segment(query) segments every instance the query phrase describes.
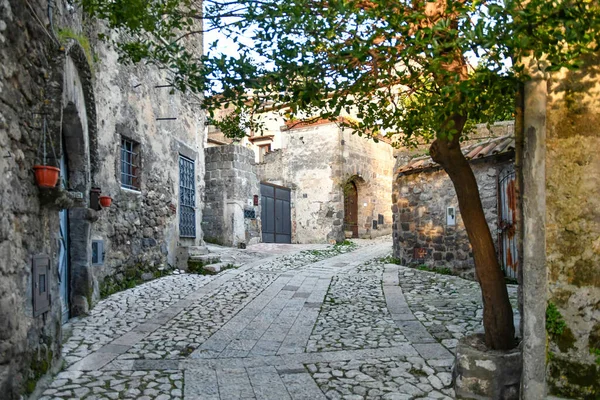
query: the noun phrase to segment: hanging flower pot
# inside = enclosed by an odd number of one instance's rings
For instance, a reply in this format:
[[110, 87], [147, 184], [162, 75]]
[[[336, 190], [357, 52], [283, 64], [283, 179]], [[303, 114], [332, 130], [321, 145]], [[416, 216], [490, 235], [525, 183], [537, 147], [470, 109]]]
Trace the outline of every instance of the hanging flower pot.
[[41, 139], [38, 151], [41, 162], [33, 166], [36, 182], [40, 188], [55, 188], [59, 178], [60, 168], [48, 165], [47, 154], [47, 140], [49, 140], [51, 149], [54, 156], [54, 161], [58, 160], [54, 148], [54, 144], [52, 140], [52, 136], [47, 133], [47, 121], [44, 113]]
[[45, 165], [35, 165], [33, 166], [36, 182], [40, 188], [54, 188], [58, 181], [59, 177], [60, 169], [56, 167]]
[[99, 197], [100, 205], [104, 208], [108, 207], [110, 206], [112, 202], [112, 198], [109, 196], [101, 196]]

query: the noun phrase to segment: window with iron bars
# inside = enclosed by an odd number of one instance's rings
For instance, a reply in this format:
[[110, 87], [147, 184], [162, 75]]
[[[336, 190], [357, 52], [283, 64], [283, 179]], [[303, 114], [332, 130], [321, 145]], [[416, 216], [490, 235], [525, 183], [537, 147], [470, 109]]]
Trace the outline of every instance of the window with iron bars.
[[140, 190], [140, 144], [126, 138], [121, 138], [121, 187], [134, 190]]

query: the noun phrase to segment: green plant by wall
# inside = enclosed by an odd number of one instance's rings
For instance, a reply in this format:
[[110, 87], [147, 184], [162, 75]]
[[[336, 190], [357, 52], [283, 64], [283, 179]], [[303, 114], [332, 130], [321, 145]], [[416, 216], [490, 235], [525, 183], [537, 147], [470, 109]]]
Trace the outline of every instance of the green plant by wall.
[[381, 262], [384, 263], [389, 264], [402, 265], [402, 263], [401, 259], [397, 258], [396, 258], [393, 256], [389, 255], [380, 259]]
[[170, 275], [172, 271], [165, 269], [161, 270], [144, 264], [135, 264], [135, 265], [127, 267], [119, 273], [117, 274], [106, 277], [100, 285], [100, 297], [103, 299], [115, 293], [132, 288], [147, 281], [141, 278], [144, 273], [151, 273], [154, 280], [155, 279], [164, 276]]
[[551, 335], [549, 336], [557, 337], [562, 335], [566, 327], [566, 324], [562, 316], [553, 302], [548, 302], [546, 313], [546, 331]]
[[423, 264], [416, 267], [417, 270], [432, 272], [444, 275], [454, 275], [453, 271], [450, 268], [444, 267], [439, 268], [435, 267], [430, 267], [426, 265]]
[[591, 354], [595, 356], [595, 363], [598, 365], [600, 365], [600, 350], [599, 348], [591, 347], [589, 350]]
[[93, 51], [89, 39], [85, 35], [75, 32], [69, 28], [63, 28], [58, 30], [57, 34], [59, 40], [63, 45], [67, 43], [68, 40], [74, 40], [80, 45], [84, 52], [89, 65], [90, 65], [91, 70], [95, 62], [99, 60]]

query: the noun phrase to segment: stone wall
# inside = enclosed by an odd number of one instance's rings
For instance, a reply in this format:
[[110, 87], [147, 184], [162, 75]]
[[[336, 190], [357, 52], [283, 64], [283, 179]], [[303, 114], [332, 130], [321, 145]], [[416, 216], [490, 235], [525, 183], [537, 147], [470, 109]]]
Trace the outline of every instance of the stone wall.
[[[104, 240], [106, 255], [105, 266], [94, 268], [94, 275], [99, 283], [106, 276], [132, 267], [153, 270], [175, 264], [176, 249], [180, 246], [194, 246], [202, 243], [202, 195], [204, 184], [203, 122], [197, 99], [179, 94], [167, 85], [167, 77], [155, 69], [145, 66], [127, 67], [118, 62], [115, 53], [99, 43], [96, 50], [99, 60], [95, 66], [96, 75], [95, 88], [99, 131], [98, 150], [102, 167], [98, 172], [97, 185], [113, 198], [113, 206], [101, 212], [101, 217], [94, 227], [91, 238]], [[180, 155], [194, 161], [196, 192], [196, 239], [182, 238], [179, 231], [179, 159]], [[139, 143], [141, 162], [141, 179], [139, 191], [121, 188], [121, 164], [120, 143], [122, 137]]]
[[254, 196], [260, 196], [260, 187], [254, 165], [254, 151], [241, 146], [233, 144], [225, 146], [205, 148], [206, 169], [205, 206], [202, 224], [205, 240], [212, 243], [229, 246], [248, 245], [261, 242], [260, 201], [258, 206], [254, 206]]
[[[352, 134], [350, 130], [342, 130], [334, 123], [320, 123], [291, 129], [282, 132], [282, 143], [286, 143], [286, 148], [277, 150], [266, 155], [263, 163], [258, 164], [258, 174], [261, 181], [291, 188], [292, 243], [322, 243], [331, 240], [342, 240], [344, 236], [343, 228], [344, 214], [344, 185], [350, 181], [355, 182], [358, 190], [359, 214], [359, 237], [374, 237], [391, 233], [391, 213], [389, 207], [391, 192], [392, 171], [394, 162], [392, 147], [386, 143], [380, 143]], [[384, 216], [384, 224], [373, 230], [373, 220], [378, 220], [379, 213]]]
[[597, 399], [600, 395], [600, 198], [598, 194], [600, 186], [600, 90], [600, 54], [586, 59], [587, 66], [581, 70], [557, 73], [552, 80], [547, 115], [546, 198], [547, 205], [546, 222], [546, 247], [548, 274], [549, 301], [555, 304], [566, 325], [561, 334], [549, 332], [548, 361], [548, 380], [550, 392], [572, 398]]
[[[376, 237], [392, 233], [392, 212], [390, 206], [394, 164], [393, 149], [389, 144], [381, 141], [377, 143], [372, 140], [354, 134], [349, 130], [342, 130], [341, 135], [343, 144], [341, 144], [342, 158], [342, 170], [339, 184], [343, 184], [351, 180], [355, 183], [358, 191], [358, 231], [359, 237]], [[379, 215], [383, 215], [383, 224], [378, 224], [374, 227], [373, 221], [379, 222]]]
[[[170, 88], [155, 88], [165, 83], [165, 76], [150, 67], [127, 67], [117, 61], [117, 55], [95, 39], [98, 26], [82, 24], [82, 13], [69, 2], [53, 2], [53, 28], [48, 22], [48, 2], [41, 0], [29, 1], [31, 9], [18, 0], [1, 0], [0, 5], [0, 171], [5, 186], [0, 195], [0, 317], [0, 390], [4, 398], [11, 399], [33, 389], [38, 378], [59, 365], [61, 328], [61, 298], [59, 290], [59, 210], [68, 208], [70, 279], [69, 308], [72, 316], [87, 311], [99, 297], [99, 288], [105, 276], [118, 276], [125, 269], [155, 269], [172, 262], [176, 246], [201, 243], [200, 213], [197, 217], [197, 239], [181, 240], [178, 233], [178, 155], [183, 154], [196, 160], [196, 178], [198, 190], [202, 190], [204, 177], [201, 120], [192, 99], [170, 94]], [[41, 190], [35, 184], [32, 166], [41, 162], [38, 154], [44, 117], [54, 149], [48, 152], [48, 164], [57, 166], [64, 149], [68, 174], [64, 189]], [[139, 191], [122, 190], [120, 183], [120, 135], [139, 142], [141, 150], [141, 187]], [[48, 311], [34, 317], [32, 302], [32, 255], [45, 254], [50, 258], [49, 291], [52, 300]], [[90, 187], [99, 187], [113, 198], [113, 206], [100, 211], [91, 210]], [[91, 242], [94, 238], [104, 240], [106, 258], [103, 266], [91, 266]], [[60, 45], [53, 33], [70, 32]], [[161, 117], [177, 117], [176, 121], [156, 121]], [[202, 210], [202, 203], [197, 199], [197, 209]]]
[[[36, 163], [37, 147], [41, 137], [41, 116], [32, 113], [50, 111], [43, 108], [44, 100], [52, 91], [52, 84], [61, 79], [53, 75], [55, 65], [60, 63], [61, 56], [54, 48], [50, 39], [44, 34], [44, 28], [35, 22], [27, 9], [21, 1], [1, 0], [0, 5], [0, 120], [0, 174], [3, 188], [0, 192], [0, 295], [0, 392], [4, 398], [15, 399], [26, 390], [31, 391], [37, 378], [56, 366], [60, 357], [60, 303], [55, 301], [45, 316], [34, 317], [32, 301], [32, 255], [44, 253], [55, 258], [58, 251], [56, 236], [58, 229], [58, 212], [56, 208], [43, 205], [40, 191], [34, 183], [32, 166]], [[58, 273], [54, 263], [49, 278], [49, 289], [54, 299], [58, 298]], [[45, 7], [45, 2], [31, 1], [32, 6], [41, 10]]]
[[340, 182], [333, 179], [333, 174], [340, 171], [340, 132], [334, 124], [326, 124], [287, 131], [283, 133], [286, 137], [287, 147], [265, 155], [264, 162], [257, 165], [259, 181], [291, 188], [292, 243], [322, 243], [331, 240], [341, 240], [343, 236], [342, 228], [343, 216], [343, 201]]
[[[394, 256], [402, 261], [403, 265], [425, 265], [438, 268], [449, 268], [464, 277], [474, 278], [474, 263], [470, 245], [458, 205], [455, 190], [445, 171], [437, 169], [409, 174], [398, 177], [393, 186], [392, 200]], [[497, 163], [494, 159], [483, 162], [479, 161], [470, 163], [476, 178], [485, 215], [493, 236], [496, 231], [498, 215], [497, 211], [498, 201], [497, 189], [498, 175], [501, 169], [506, 166], [505, 162]], [[447, 207], [455, 207], [457, 217], [455, 226], [448, 226], [446, 217]], [[424, 259], [414, 259], [414, 248], [426, 248], [427, 253]], [[396, 169], [405, 163], [399, 158]]]

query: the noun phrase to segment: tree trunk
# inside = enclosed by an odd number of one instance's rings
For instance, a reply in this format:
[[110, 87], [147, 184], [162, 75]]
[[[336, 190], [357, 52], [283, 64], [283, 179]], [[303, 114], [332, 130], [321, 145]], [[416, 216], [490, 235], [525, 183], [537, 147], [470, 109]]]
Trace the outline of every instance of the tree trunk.
[[492, 237], [483, 211], [476, 179], [468, 162], [461, 151], [459, 140], [466, 118], [455, 117], [453, 129], [457, 130], [452, 139], [444, 138], [437, 138], [431, 146], [430, 153], [433, 160], [442, 166], [449, 176], [456, 191], [462, 218], [472, 247], [476, 273], [482, 292], [484, 310], [483, 316], [486, 344], [490, 349], [499, 350], [508, 350], [515, 346], [515, 332], [512, 308], [509, 301], [505, 280], [498, 261]]

